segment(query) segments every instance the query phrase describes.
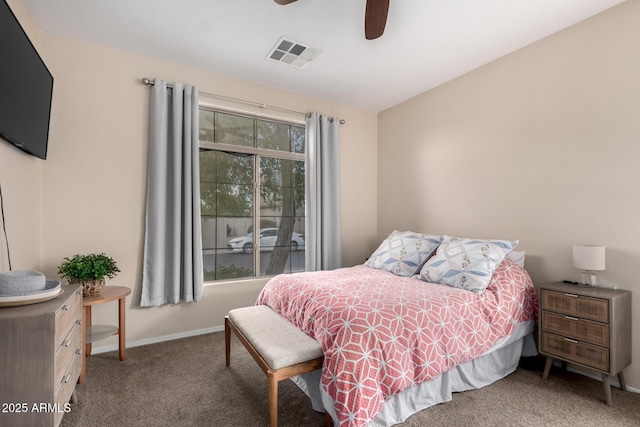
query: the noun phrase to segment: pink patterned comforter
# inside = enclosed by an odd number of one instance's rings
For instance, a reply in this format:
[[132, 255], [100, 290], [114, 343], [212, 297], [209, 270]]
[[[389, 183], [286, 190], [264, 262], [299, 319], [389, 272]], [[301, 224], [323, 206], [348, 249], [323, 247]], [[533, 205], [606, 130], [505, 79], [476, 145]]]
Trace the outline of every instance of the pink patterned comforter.
[[537, 297], [527, 272], [507, 258], [494, 274], [486, 290], [482, 295], [444, 285], [432, 284], [415, 279], [399, 277], [387, 272], [363, 266], [327, 271], [279, 275], [271, 280], [260, 294], [256, 304], [268, 305], [320, 343], [325, 355], [322, 377], [322, 388], [334, 401], [336, 414], [341, 426], [364, 426], [376, 418], [387, 398], [411, 386], [434, 378], [460, 364], [482, 355], [499, 339], [512, 334], [516, 323], [535, 319], [537, 315]]

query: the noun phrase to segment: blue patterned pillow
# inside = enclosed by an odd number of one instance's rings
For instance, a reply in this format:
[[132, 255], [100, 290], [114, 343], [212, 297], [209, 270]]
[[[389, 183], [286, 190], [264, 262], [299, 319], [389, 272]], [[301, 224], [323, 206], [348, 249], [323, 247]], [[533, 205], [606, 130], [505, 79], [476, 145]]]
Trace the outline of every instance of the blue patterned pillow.
[[419, 278], [427, 282], [444, 284], [450, 286], [475, 292], [479, 294], [483, 293], [496, 269], [510, 251], [517, 246], [518, 241], [491, 240], [482, 240], [444, 236], [443, 240], [436, 253], [424, 266], [420, 272]]
[[399, 276], [408, 277], [418, 273], [423, 265], [436, 249], [442, 240], [441, 236], [426, 235], [412, 232], [401, 232], [396, 230], [391, 233], [365, 263], [366, 266], [391, 272]]

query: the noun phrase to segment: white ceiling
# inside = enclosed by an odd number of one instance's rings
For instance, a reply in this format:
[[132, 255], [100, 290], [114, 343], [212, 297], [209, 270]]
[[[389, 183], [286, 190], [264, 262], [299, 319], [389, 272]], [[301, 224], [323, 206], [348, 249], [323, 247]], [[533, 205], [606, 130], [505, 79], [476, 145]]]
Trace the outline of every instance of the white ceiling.
[[[279, 6], [271, 0], [24, 0], [42, 30], [142, 54], [211, 70], [376, 112], [383, 110], [620, 3], [625, 0], [392, 0], [385, 34], [377, 40], [367, 41], [364, 37], [364, 20], [365, 0], [301, 0], [286, 6]], [[322, 50], [321, 54], [302, 70], [264, 59], [282, 35]]]

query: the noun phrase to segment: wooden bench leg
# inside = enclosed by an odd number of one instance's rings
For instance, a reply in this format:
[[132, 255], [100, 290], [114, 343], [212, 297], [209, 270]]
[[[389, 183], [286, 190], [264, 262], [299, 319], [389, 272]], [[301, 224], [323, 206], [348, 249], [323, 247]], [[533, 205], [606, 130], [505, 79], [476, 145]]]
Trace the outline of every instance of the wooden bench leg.
[[277, 427], [278, 407], [278, 380], [272, 375], [268, 373], [268, 393], [269, 401], [270, 423], [270, 427]]
[[226, 367], [230, 367], [230, 348], [231, 332], [229, 324], [229, 318], [225, 316], [225, 351], [226, 363]]

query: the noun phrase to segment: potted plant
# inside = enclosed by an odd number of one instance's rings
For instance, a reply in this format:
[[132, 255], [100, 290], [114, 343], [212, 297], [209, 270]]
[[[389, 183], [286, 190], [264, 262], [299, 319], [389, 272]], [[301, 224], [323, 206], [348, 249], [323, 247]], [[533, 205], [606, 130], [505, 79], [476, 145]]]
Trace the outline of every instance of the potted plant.
[[71, 258], [65, 257], [63, 262], [59, 267], [58, 273], [60, 277], [67, 278], [70, 284], [77, 284], [81, 283], [83, 286], [83, 296], [93, 296], [99, 294], [104, 287], [106, 278], [113, 278], [120, 271], [117, 266], [116, 261], [101, 252], [100, 254], [75, 255]]

